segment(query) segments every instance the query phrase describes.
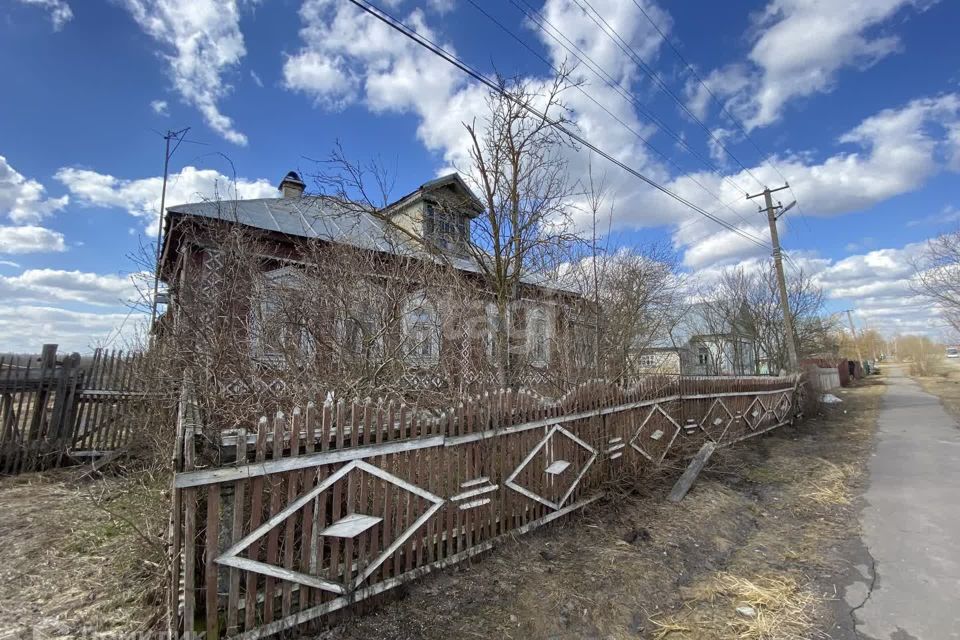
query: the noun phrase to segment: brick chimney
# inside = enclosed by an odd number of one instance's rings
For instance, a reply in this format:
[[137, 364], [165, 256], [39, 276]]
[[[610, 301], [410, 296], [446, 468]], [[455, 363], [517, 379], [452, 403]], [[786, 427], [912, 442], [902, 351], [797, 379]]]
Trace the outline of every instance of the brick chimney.
[[289, 171], [278, 186], [278, 190], [282, 192], [282, 197], [287, 198], [294, 198], [301, 197], [305, 189], [305, 184], [296, 171]]

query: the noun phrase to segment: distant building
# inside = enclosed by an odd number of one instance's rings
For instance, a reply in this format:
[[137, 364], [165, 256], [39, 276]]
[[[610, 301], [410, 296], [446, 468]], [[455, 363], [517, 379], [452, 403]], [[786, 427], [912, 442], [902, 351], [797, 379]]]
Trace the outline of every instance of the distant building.
[[752, 375], [758, 373], [767, 373], [758, 364], [762, 359], [757, 351], [756, 340], [744, 307], [740, 305], [731, 313], [711, 303], [697, 303], [691, 305], [667, 334], [637, 348], [633, 358], [633, 369], [638, 373], [655, 373], [695, 375]]

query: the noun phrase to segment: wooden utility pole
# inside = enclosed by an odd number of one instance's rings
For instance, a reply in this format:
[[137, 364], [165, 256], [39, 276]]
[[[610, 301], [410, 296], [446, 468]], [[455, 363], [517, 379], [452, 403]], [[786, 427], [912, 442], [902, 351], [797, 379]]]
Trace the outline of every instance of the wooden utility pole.
[[846, 313], [847, 317], [858, 358], [858, 360], [862, 365], [863, 359], [860, 347], [855, 328], [852, 318], [851, 310], [847, 308]]
[[781, 250], [776, 222], [779, 217], [797, 203], [793, 202], [785, 207], [779, 204], [774, 205], [772, 198], [772, 193], [789, 188], [788, 184], [775, 189], [765, 188], [762, 193], [747, 196], [748, 200], [764, 195], [765, 209], [768, 220], [773, 250], [773, 256], [784, 319], [785, 335], [790, 369], [791, 373], [799, 371], [799, 367], [792, 315], [789, 304], [788, 295], [783, 267]]

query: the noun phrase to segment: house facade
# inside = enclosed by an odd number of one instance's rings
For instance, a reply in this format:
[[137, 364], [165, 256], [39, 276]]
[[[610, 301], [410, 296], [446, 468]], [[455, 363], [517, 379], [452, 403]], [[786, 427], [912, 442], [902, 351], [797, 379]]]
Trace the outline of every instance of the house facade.
[[379, 210], [323, 196], [306, 195], [301, 177], [290, 171], [279, 186], [279, 198], [191, 203], [167, 207], [161, 253], [161, 279], [167, 285], [169, 305], [159, 326], [162, 331], [184, 323], [191, 300], [205, 296], [224, 275], [235, 276], [236, 266], [228, 265], [227, 239], [236, 231], [255, 240], [255, 267], [237, 302], [225, 315], [236, 316], [236, 341], [262, 366], [308, 366], [312, 363], [328, 367], [332, 375], [402, 379], [401, 384], [467, 385], [475, 382], [562, 385], [592, 370], [589, 308], [580, 295], [537, 273], [524, 276], [507, 302], [499, 304], [471, 247], [473, 222], [484, 208], [458, 175], [452, 174], [430, 181]]
[[708, 303], [696, 303], [689, 306], [666, 335], [653, 340], [650, 344], [638, 346], [633, 357], [635, 370], [639, 373], [656, 373], [713, 376], [751, 375], [758, 373], [756, 340], [743, 306], [734, 306], [732, 310], [722, 309]]

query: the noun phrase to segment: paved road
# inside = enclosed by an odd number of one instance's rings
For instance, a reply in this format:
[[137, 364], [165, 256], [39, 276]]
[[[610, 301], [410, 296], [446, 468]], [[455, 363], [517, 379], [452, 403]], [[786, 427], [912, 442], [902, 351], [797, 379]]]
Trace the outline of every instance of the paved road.
[[872, 559], [873, 569], [862, 567], [863, 579], [847, 587], [846, 600], [853, 609], [858, 637], [879, 640], [960, 640], [960, 430], [956, 420], [947, 414], [936, 397], [922, 391], [920, 386], [895, 369], [891, 369], [879, 416], [876, 450], [869, 464], [869, 487], [864, 496], [866, 504], [861, 514], [863, 541]]

